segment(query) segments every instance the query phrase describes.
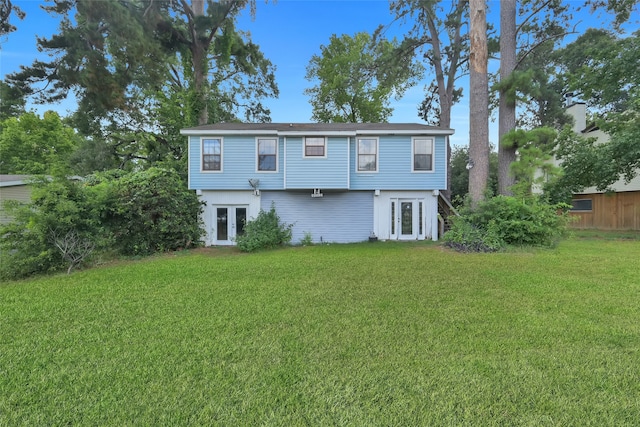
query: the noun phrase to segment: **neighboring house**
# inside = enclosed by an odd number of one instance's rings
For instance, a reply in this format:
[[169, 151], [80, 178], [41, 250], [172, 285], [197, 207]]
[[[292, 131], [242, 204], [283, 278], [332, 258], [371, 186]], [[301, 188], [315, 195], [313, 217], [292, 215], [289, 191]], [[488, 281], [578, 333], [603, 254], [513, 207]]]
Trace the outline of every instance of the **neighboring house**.
[[374, 236], [381, 240], [404, 240], [439, 239], [438, 202], [440, 191], [447, 188], [447, 167], [446, 154], [447, 140], [453, 130], [418, 124], [339, 124], [265, 124], [221, 123], [184, 129], [180, 133], [188, 136], [189, 156], [189, 188], [197, 191], [205, 205], [203, 220], [206, 231], [205, 245], [233, 245], [236, 235], [242, 234], [245, 222], [256, 217], [260, 210], [269, 210], [273, 204], [282, 222], [293, 225], [292, 243], [297, 243], [309, 234], [314, 242], [331, 242], [342, 243], [364, 241]]
[[0, 224], [8, 223], [13, 219], [5, 212], [4, 205], [5, 201], [10, 200], [14, 200], [26, 203], [30, 202], [31, 191], [28, 182], [30, 175], [0, 175]]
[[[572, 196], [572, 203], [573, 207], [570, 214], [577, 219], [572, 225], [577, 228], [588, 228], [618, 230], [640, 230], [640, 176], [636, 176], [630, 183], [625, 183], [622, 179], [613, 184], [610, 192], [598, 191], [593, 187], [584, 189], [583, 191]], [[576, 103], [568, 107], [567, 111], [574, 119], [574, 131], [581, 136], [588, 138], [597, 138], [598, 142], [605, 143], [609, 141], [609, 136], [597, 127], [587, 125], [586, 116], [586, 107], [584, 103]]]

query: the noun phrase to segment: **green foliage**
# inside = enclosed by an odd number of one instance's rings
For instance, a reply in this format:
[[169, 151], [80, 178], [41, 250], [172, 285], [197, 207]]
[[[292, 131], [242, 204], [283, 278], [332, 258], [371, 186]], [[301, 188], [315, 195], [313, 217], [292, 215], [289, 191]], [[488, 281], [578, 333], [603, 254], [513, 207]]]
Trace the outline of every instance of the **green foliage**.
[[490, 222], [486, 227], [482, 228], [470, 223], [466, 217], [455, 217], [453, 220], [453, 226], [443, 237], [444, 245], [460, 252], [493, 252], [501, 250], [505, 244], [498, 232], [495, 221]]
[[310, 96], [314, 120], [327, 123], [334, 122], [386, 122], [392, 111], [388, 104], [392, 95], [398, 98], [410, 87], [415, 84], [415, 79], [421, 73], [422, 67], [410, 58], [397, 56], [396, 51], [398, 46], [395, 41], [381, 40], [373, 40], [367, 32], [361, 32], [352, 37], [347, 35], [331, 36], [328, 46], [321, 46], [321, 56], [313, 55], [307, 69], [306, 80], [317, 82], [315, 86], [305, 90], [305, 94]]
[[0, 79], [0, 122], [1, 122], [11, 117], [18, 117], [26, 112], [24, 108], [26, 101], [20, 89], [9, 85]]
[[203, 232], [199, 218], [202, 208], [201, 203], [193, 191], [188, 190], [176, 171], [153, 168], [146, 170], [127, 174], [112, 183], [109, 196], [110, 204], [107, 208], [105, 222], [113, 237], [115, 250], [125, 255], [142, 255], [193, 247], [198, 245]]
[[195, 193], [187, 189], [177, 172], [154, 168], [132, 173], [114, 170], [91, 176], [79, 183], [66, 178], [38, 179], [33, 185], [31, 205], [16, 206], [12, 213], [16, 220], [0, 228], [0, 250], [3, 262], [0, 268], [0, 276], [7, 278], [18, 278], [40, 273], [59, 271], [65, 268], [69, 271], [88, 261], [92, 252], [126, 255], [143, 255], [198, 246], [203, 232], [198, 218], [203, 208]]
[[0, 124], [0, 174], [63, 174], [69, 171], [69, 158], [81, 141], [72, 128], [64, 124], [57, 112], [49, 111], [44, 114], [43, 118], [32, 112], [23, 114], [19, 117], [11, 117]]
[[554, 129], [547, 127], [541, 127], [530, 130], [516, 129], [504, 135], [503, 140], [503, 145], [510, 148], [518, 148], [518, 159], [510, 165], [510, 170], [515, 178], [516, 183], [511, 189], [516, 196], [525, 196], [530, 195], [534, 186], [541, 186], [546, 182], [553, 181], [561, 173], [560, 169], [551, 162], [553, 146], [556, 142], [557, 133]]
[[614, 111], [621, 112], [626, 110], [633, 95], [637, 96], [638, 78], [638, 69], [640, 69], [640, 30], [627, 37], [618, 37], [613, 33], [603, 29], [592, 28], [588, 30], [575, 41], [564, 48], [555, 53], [555, 58], [563, 73], [563, 79], [567, 90], [587, 101], [591, 105], [596, 106], [606, 111]]
[[[0, 251], [2, 258], [0, 269], [0, 277], [9, 278], [25, 277], [33, 274], [55, 272], [65, 268], [70, 269], [89, 259], [87, 254], [78, 262], [71, 262], [56, 245], [62, 239], [73, 235], [76, 243], [87, 248], [100, 247], [104, 244], [99, 217], [99, 201], [89, 196], [81, 183], [64, 178], [45, 179], [40, 177], [32, 182], [32, 203], [25, 206], [13, 206], [13, 221], [0, 227]], [[68, 257], [80, 246], [72, 248], [67, 246]]]
[[300, 241], [300, 245], [305, 246], [309, 246], [313, 244], [313, 237], [311, 233], [312, 232], [306, 232], [305, 231], [304, 236]]
[[271, 249], [290, 243], [292, 236], [292, 225], [281, 223], [273, 204], [269, 211], [261, 210], [256, 218], [247, 222], [244, 229], [244, 233], [236, 238], [237, 244], [239, 249], [244, 252], [251, 252], [263, 249]]
[[[458, 206], [462, 205], [468, 193], [469, 183], [469, 171], [467, 167], [469, 161], [468, 146], [456, 146], [452, 151], [450, 164], [451, 172], [451, 200]], [[497, 194], [498, 188], [497, 178], [498, 172], [498, 153], [492, 150], [489, 154], [489, 178], [487, 186], [489, 194]]]
[[[478, 203], [475, 209], [467, 207], [462, 210], [461, 217], [455, 220], [451, 231], [447, 232], [443, 238], [446, 242], [450, 242], [452, 247], [470, 251], [476, 248], [480, 251], [496, 250], [504, 245], [554, 246], [566, 233], [566, 228], [569, 218], [566, 211], [570, 206], [563, 204], [549, 204], [537, 196], [519, 197], [497, 196]], [[446, 237], [452, 232], [452, 237]]]

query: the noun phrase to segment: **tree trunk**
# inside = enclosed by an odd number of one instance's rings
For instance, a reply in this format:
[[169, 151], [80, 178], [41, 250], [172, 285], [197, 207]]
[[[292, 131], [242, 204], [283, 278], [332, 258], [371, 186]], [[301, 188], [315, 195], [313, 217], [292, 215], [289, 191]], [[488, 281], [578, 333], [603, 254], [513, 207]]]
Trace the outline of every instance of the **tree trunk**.
[[472, 205], [475, 206], [480, 201], [484, 199], [489, 173], [489, 143], [488, 139], [489, 129], [488, 123], [489, 115], [488, 77], [487, 70], [488, 57], [486, 11], [486, 5], [485, 0], [470, 0], [470, 111], [469, 174], [469, 193]]
[[[499, 109], [499, 136], [498, 159], [498, 193], [502, 195], [511, 195], [511, 187], [516, 183], [510, 168], [511, 164], [516, 160], [516, 146], [506, 148], [503, 144], [504, 135], [516, 128], [516, 117], [515, 88], [503, 87], [500, 92]], [[500, 5], [500, 82], [506, 82], [516, 68], [516, 0], [501, 0]]]
[[203, 125], [208, 124], [208, 112], [206, 88], [206, 80], [208, 69], [206, 61], [207, 57], [207, 53], [209, 45], [202, 42], [199, 36], [196, 26], [197, 16], [204, 16], [204, 0], [192, 0], [192, 10], [195, 19], [191, 20], [192, 44], [191, 43], [192, 62], [194, 74], [194, 90], [196, 94], [196, 107], [198, 110], [198, 125]]

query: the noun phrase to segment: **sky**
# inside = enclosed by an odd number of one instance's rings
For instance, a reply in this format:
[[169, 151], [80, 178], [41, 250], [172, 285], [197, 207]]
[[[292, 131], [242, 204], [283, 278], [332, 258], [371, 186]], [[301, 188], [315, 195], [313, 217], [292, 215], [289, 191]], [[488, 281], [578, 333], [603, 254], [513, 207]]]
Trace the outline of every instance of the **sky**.
[[[310, 122], [312, 113], [308, 97], [302, 92], [313, 84], [305, 79], [306, 68], [312, 56], [320, 53], [320, 46], [328, 44], [331, 35], [354, 34], [361, 31], [373, 32], [378, 26], [390, 24], [393, 20], [387, 0], [279, 0], [275, 3], [257, 0], [257, 13], [253, 20], [247, 12], [240, 17], [238, 29], [249, 32], [253, 42], [259, 45], [264, 54], [276, 67], [276, 79], [280, 93], [279, 99], [267, 99], [264, 103], [271, 111], [272, 122]], [[36, 37], [48, 37], [57, 32], [59, 18], [48, 14], [39, 7], [46, 2], [33, 0], [13, 0], [26, 14], [25, 19], [21, 21], [12, 16], [12, 23], [19, 29], [0, 39], [0, 78], [4, 79], [5, 75], [19, 70], [20, 65], [30, 65], [35, 59], [48, 60], [46, 54], [37, 51]], [[408, 90], [400, 100], [392, 100], [391, 106], [394, 110], [389, 122], [424, 123], [417, 115], [417, 108], [424, 97], [424, 88], [430, 81], [425, 81]], [[469, 133], [468, 123], [469, 119], [468, 98], [464, 98], [452, 110], [452, 127], [456, 131], [450, 140], [453, 145], [468, 145]], [[52, 109], [64, 115], [74, 109], [73, 98], [56, 105], [27, 105], [40, 113]], [[578, 30], [582, 31], [591, 26], [602, 26], [603, 17], [584, 14]], [[498, 26], [499, 1], [489, 1], [488, 21]], [[403, 25], [397, 24], [386, 34], [401, 38], [411, 26], [410, 22]], [[495, 145], [497, 138], [497, 124], [494, 120], [490, 125], [490, 142]]]

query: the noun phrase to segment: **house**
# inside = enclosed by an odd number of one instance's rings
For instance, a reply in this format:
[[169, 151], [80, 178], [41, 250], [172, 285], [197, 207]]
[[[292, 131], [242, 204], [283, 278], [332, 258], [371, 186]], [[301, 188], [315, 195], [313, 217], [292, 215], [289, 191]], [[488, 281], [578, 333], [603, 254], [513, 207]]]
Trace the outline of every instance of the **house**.
[[[631, 182], [627, 183], [622, 179], [613, 184], [610, 192], [600, 191], [593, 187], [584, 189], [583, 191], [572, 196], [572, 208], [569, 215], [575, 217], [575, 221], [572, 225], [577, 228], [590, 229], [588, 228], [611, 230], [640, 230], [640, 175], [634, 178]], [[605, 143], [609, 141], [609, 136], [597, 127], [587, 124], [585, 103], [573, 103], [566, 112], [574, 118], [574, 132], [586, 138], [597, 138], [599, 143]]]
[[11, 221], [12, 217], [7, 214], [4, 207], [5, 201], [12, 200], [26, 203], [30, 202], [31, 191], [28, 180], [30, 179], [30, 175], [6, 175], [2, 174], [0, 177], [0, 224], [4, 224]]
[[447, 188], [447, 168], [446, 153], [447, 141], [453, 130], [419, 124], [345, 123], [318, 124], [256, 123], [219, 123], [180, 130], [188, 137], [189, 157], [188, 173], [189, 188], [195, 190], [205, 204], [203, 219], [206, 230], [205, 245], [233, 245], [235, 237], [243, 232], [245, 222], [257, 216], [260, 210], [269, 210], [273, 204], [282, 222], [292, 225], [292, 242], [296, 243], [309, 235], [314, 242], [331, 242], [342, 243], [362, 241], [374, 236], [381, 240], [438, 240], [438, 200], [440, 191]]

